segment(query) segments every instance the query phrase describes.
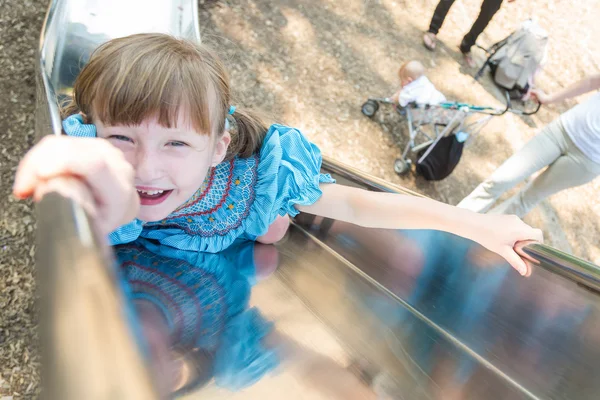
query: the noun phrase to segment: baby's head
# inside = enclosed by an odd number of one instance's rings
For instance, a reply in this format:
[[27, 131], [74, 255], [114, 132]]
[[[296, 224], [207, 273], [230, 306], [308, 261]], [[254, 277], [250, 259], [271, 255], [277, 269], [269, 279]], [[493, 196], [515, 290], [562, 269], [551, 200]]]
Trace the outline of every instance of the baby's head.
[[138, 218], [147, 221], [160, 221], [187, 201], [202, 185], [210, 168], [235, 156], [248, 157], [258, 149], [267, 128], [260, 119], [238, 108], [230, 114], [232, 101], [228, 75], [218, 56], [207, 47], [162, 34], [140, 34], [108, 41], [95, 51], [75, 81], [73, 100], [62, 109], [63, 118], [80, 112], [86, 122], [96, 124], [97, 136], [108, 140], [122, 151], [135, 170], [135, 182], [142, 204]]
[[398, 72], [398, 76], [400, 80], [402, 86], [405, 86], [415, 80], [424, 75], [425, 70], [423, 65], [419, 61], [413, 60], [404, 63], [400, 68]]

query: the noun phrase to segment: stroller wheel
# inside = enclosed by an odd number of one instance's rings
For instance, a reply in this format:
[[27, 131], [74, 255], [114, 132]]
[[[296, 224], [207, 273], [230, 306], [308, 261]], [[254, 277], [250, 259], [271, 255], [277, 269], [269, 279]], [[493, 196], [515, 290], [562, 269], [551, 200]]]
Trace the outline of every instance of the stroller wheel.
[[399, 175], [404, 175], [408, 173], [411, 169], [411, 164], [412, 164], [411, 160], [407, 160], [400, 158], [399, 158], [395, 160], [394, 165], [394, 171]]
[[372, 100], [369, 100], [363, 104], [361, 108], [361, 112], [366, 116], [369, 117], [373, 117], [377, 111], [379, 107], [379, 105], [376, 101]]

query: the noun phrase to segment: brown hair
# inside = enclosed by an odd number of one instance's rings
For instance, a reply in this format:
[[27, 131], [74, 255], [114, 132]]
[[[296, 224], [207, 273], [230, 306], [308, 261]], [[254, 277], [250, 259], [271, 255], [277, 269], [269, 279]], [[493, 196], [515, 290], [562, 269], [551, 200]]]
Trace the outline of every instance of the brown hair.
[[232, 101], [228, 74], [218, 56], [208, 47], [164, 34], [137, 34], [107, 42], [94, 51], [90, 59], [76, 79], [73, 90], [73, 97], [60, 109], [63, 118], [80, 112], [88, 124], [96, 119], [109, 126], [118, 125], [138, 125], [147, 118], [156, 117], [160, 125], [169, 128], [175, 126], [181, 107], [185, 109], [190, 124], [197, 132], [218, 137], [224, 133], [226, 117], [229, 122], [232, 139], [226, 159], [230, 159], [237, 155], [248, 158], [259, 149], [268, 127], [263, 119], [249, 111], [237, 109], [233, 115], [227, 115]]

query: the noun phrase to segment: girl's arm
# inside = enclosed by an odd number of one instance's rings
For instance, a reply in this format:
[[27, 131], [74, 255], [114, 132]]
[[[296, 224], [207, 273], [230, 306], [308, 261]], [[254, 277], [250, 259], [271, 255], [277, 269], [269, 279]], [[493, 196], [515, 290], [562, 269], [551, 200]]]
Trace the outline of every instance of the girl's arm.
[[519, 241], [530, 240], [543, 241], [541, 230], [529, 227], [516, 216], [479, 214], [429, 199], [413, 196], [389, 193], [373, 192], [337, 184], [321, 185], [323, 196], [311, 206], [295, 206], [300, 211], [348, 222], [365, 227], [395, 229], [427, 229], [444, 231], [458, 235], [474, 241], [504, 257], [509, 263], [523, 275], [527, 274], [527, 266], [514, 250], [514, 245]]
[[596, 74], [587, 77], [554, 94], [545, 94], [542, 90], [536, 89], [532, 90], [532, 94], [543, 104], [547, 104], [559, 102], [595, 90], [600, 89], [600, 74]]

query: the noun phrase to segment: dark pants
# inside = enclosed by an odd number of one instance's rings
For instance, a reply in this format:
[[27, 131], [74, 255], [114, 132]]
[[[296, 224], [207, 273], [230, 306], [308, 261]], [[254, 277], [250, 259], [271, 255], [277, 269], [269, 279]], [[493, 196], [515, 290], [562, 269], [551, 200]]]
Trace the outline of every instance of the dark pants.
[[[489, 23], [495, 14], [500, 8], [503, 0], [484, 0], [482, 4], [478, 18], [472, 26], [470, 31], [465, 35], [461, 43], [460, 48], [461, 52], [468, 53], [473, 45], [475, 44], [478, 37], [483, 31]], [[430, 24], [429, 32], [437, 35], [451, 6], [454, 2], [454, 0], [440, 0], [436, 8]]]

